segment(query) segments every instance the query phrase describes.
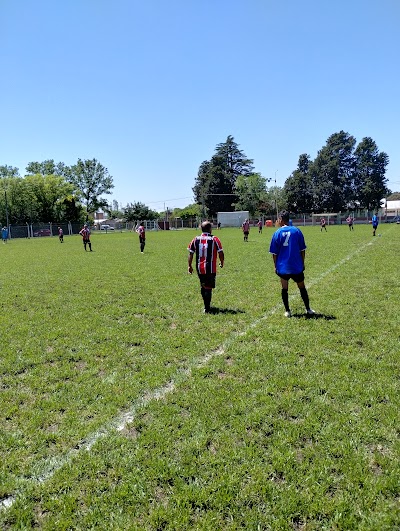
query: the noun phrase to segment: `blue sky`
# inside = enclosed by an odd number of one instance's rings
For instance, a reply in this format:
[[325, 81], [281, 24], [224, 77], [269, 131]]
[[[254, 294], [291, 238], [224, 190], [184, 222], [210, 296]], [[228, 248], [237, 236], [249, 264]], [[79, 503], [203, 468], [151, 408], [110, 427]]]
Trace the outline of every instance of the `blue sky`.
[[399, 146], [400, 96], [399, 92], [400, 4], [399, 0], [200, 0], [70, 0], [63, 2], [51, 0], [0, 0], [0, 41], [1, 95], [0, 163], [18, 167], [22, 176], [29, 162], [50, 159], [70, 165], [81, 159], [95, 158], [107, 167], [116, 187], [108, 198], [123, 204], [140, 200], [155, 210], [185, 206], [193, 202], [192, 188], [201, 162], [211, 158], [217, 145], [231, 135], [248, 157], [254, 160], [255, 170], [282, 185], [297, 165], [299, 155], [307, 152], [313, 159], [331, 134], [343, 130], [355, 136], [358, 142], [365, 136], [371, 136], [390, 159], [387, 174], [391, 190], [400, 190], [400, 151]]

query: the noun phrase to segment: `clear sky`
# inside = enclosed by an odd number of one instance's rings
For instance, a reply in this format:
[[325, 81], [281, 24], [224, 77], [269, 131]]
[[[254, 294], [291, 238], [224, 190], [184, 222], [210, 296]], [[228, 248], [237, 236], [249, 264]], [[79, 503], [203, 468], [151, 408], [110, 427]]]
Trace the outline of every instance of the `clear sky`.
[[105, 166], [114, 180], [115, 187], [108, 199], [123, 203], [141, 201], [155, 210], [185, 206], [193, 202], [192, 188], [201, 162], [212, 158], [216, 145], [232, 135], [246, 155], [253, 160], [256, 171], [282, 185], [297, 165], [299, 155], [307, 152], [313, 159], [331, 134], [344, 129], [359, 141], [369, 135], [390, 158], [387, 174], [391, 190], [400, 191], [400, 153], [399, 136], [400, 114], [400, 0], [0, 0], [0, 92], [1, 100], [0, 163], [18, 167], [22, 176], [29, 162], [50, 159], [70, 165], [81, 159], [95, 158]]

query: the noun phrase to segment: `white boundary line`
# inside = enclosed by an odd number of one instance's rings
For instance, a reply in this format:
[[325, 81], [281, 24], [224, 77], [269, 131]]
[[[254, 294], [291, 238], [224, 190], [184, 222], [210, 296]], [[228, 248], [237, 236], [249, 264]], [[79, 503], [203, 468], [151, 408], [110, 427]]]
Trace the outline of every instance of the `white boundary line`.
[[[244, 331], [233, 334], [215, 350], [207, 353], [201, 357], [194, 360], [188, 368], [177, 371], [174, 379], [162, 386], [152, 391], [148, 390], [132, 404], [131, 408], [113, 419], [94, 433], [90, 434], [74, 448], [70, 450], [61, 458], [51, 458], [43, 460], [42, 464], [38, 464], [37, 473], [33, 472], [32, 477], [28, 479], [23, 478], [19, 480], [21, 487], [15, 494], [0, 501], [0, 511], [10, 509], [19, 497], [23, 497], [26, 485], [35, 485], [43, 484], [65, 465], [69, 463], [83, 450], [90, 451], [93, 445], [102, 438], [107, 436], [113, 431], [122, 431], [135, 418], [136, 412], [154, 400], [162, 400], [169, 394], [175, 391], [177, 386], [190, 378], [192, 371], [206, 366], [214, 357], [222, 355], [238, 337], [242, 337], [272, 315], [282, 308], [281, 302], [261, 317], [250, 324]], [[317, 284], [336, 269], [348, 262], [356, 255], [363, 251], [366, 247], [371, 246], [374, 242], [367, 242], [332, 266], [313, 281], [306, 283], [309, 287]], [[299, 296], [297, 292], [289, 298], [293, 299]]]

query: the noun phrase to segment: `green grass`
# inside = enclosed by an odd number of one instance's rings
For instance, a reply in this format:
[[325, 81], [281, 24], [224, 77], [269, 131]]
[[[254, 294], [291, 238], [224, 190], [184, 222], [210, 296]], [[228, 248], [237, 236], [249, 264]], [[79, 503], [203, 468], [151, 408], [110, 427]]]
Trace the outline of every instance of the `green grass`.
[[92, 238], [94, 253], [84, 252], [79, 236], [66, 236], [62, 245], [57, 238], [14, 240], [0, 247], [1, 264], [2, 354], [0, 361], [0, 499], [10, 505], [0, 509], [0, 529], [111, 529], [154, 530], [169, 529], [388, 530], [400, 528], [399, 408], [400, 404], [399, 340], [400, 336], [398, 265], [400, 226], [381, 224], [374, 239], [370, 225], [356, 225], [353, 234], [344, 226], [332, 226], [323, 234], [318, 227], [303, 227], [307, 243], [306, 278], [312, 307], [318, 312], [318, 318], [307, 320], [295, 283], [290, 284], [292, 319], [284, 319], [279, 286], [268, 250], [272, 230], [252, 231], [246, 245], [238, 228], [219, 231], [226, 255], [225, 267], [219, 271], [212, 302], [219, 312], [203, 316], [198, 277], [187, 275], [187, 245], [197, 231], [148, 232], [145, 254], [140, 254], [137, 236], [130, 233], [95, 234]]

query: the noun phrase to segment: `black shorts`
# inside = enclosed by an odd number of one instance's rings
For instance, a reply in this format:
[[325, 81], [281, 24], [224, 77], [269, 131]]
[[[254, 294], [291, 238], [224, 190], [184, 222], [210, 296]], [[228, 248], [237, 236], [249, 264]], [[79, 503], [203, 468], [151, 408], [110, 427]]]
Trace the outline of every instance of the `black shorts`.
[[204, 288], [209, 289], [214, 289], [216, 284], [216, 274], [202, 274], [198, 273], [199, 278], [201, 286]]
[[281, 274], [277, 273], [278, 276], [283, 279], [288, 281], [288, 280], [292, 279], [294, 282], [298, 283], [303, 282], [305, 278], [304, 276], [304, 272], [300, 272], [302, 273], [294, 274]]

